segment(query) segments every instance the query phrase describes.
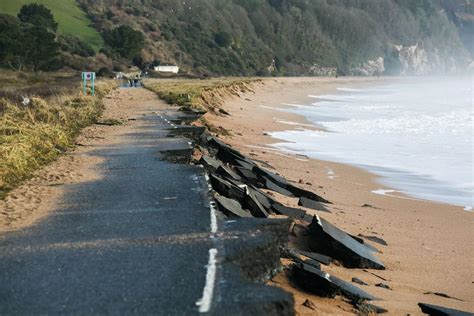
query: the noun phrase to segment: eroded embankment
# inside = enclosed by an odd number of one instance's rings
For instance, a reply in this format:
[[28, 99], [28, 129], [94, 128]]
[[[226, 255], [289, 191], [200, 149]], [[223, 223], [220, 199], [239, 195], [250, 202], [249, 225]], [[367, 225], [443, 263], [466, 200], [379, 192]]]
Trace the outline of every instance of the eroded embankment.
[[[221, 107], [227, 98], [238, 97], [243, 93], [252, 92], [256, 85], [264, 84], [261, 79], [251, 78], [216, 78], [218, 79], [200, 80], [167, 80], [149, 79], [144, 81], [145, 87], [154, 92], [162, 99], [169, 104], [182, 107], [188, 107], [203, 114], [207, 112], [217, 115], [227, 115], [229, 114]], [[229, 135], [229, 131], [219, 126], [215, 126], [209, 122], [202, 115], [196, 123], [206, 127], [211, 132], [222, 135]]]

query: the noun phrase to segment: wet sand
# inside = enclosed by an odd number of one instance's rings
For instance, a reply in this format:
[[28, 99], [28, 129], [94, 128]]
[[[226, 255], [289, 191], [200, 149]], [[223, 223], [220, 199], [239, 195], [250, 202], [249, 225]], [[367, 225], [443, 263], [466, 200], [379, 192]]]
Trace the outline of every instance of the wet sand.
[[[252, 158], [268, 162], [278, 173], [333, 202], [330, 206], [332, 213], [320, 213], [322, 217], [349, 233], [356, 235], [361, 234], [383, 238], [389, 245], [384, 246], [368, 241], [382, 252], [377, 255], [386, 266], [384, 271], [371, 271], [389, 281], [385, 281], [360, 269], [344, 269], [336, 266], [324, 267], [326, 271], [350, 282], [353, 276], [368, 283], [363, 289], [381, 299], [374, 304], [387, 308], [392, 315], [422, 315], [416, 303], [423, 302], [474, 312], [474, 220], [474, 213], [465, 211], [460, 207], [414, 199], [402, 195], [394, 197], [374, 194], [372, 190], [391, 189], [379, 183], [377, 176], [359, 168], [334, 162], [310, 159], [304, 156], [281, 153], [269, 145], [280, 141], [267, 136], [268, 132], [303, 128], [311, 129], [304, 117], [277, 110], [288, 104], [309, 104], [315, 101], [306, 96], [335, 92], [337, 87], [357, 87], [385, 82], [396, 79], [332, 78], [279, 78], [265, 80], [261, 83], [255, 83], [255, 93], [247, 93], [226, 101], [223, 107], [231, 116], [218, 116], [207, 114], [206, 118], [213, 124], [230, 130], [233, 135], [220, 137]], [[346, 314], [355, 312], [343, 299], [332, 300], [323, 299], [295, 289], [284, 276], [278, 276], [273, 283], [295, 293], [296, 311], [302, 315]], [[318, 309], [312, 310], [301, 305], [307, 299], [313, 301]], [[451, 299], [429, 294], [425, 292], [440, 292], [459, 299]], [[388, 284], [392, 290], [376, 287], [377, 282]], [[296, 205], [296, 200], [284, 199], [291, 204]]]

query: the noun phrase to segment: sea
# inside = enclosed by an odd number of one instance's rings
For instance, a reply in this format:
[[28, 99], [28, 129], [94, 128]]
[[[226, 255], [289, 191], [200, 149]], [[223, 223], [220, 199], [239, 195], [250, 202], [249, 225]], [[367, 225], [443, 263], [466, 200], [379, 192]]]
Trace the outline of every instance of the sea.
[[[284, 111], [300, 114], [320, 129], [315, 132], [302, 125], [293, 130], [269, 133], [273, 137], [282, 141], [273, 145], [283, 151], [307, 155], [313, 158], [349, 164], [366, 169], [380, 176], [380, 182], [394, 190], [377, 189], [372, 193], [396, 196], [398, 191], [411, 198], [428, 200], [457, 205], [471, 212], [474, 205], [474, 170], [473, 159], [474, 117], [473, 76], [455, 78], [437, 77], [416, 77], [360, 88], [347, 87], [342, 83], [335, 93], [324, 95], [309, 95], [312, 101], [307, 104], [286, 104]], [[334, 172], [328, 171], [331, 178], [335, 177]]]

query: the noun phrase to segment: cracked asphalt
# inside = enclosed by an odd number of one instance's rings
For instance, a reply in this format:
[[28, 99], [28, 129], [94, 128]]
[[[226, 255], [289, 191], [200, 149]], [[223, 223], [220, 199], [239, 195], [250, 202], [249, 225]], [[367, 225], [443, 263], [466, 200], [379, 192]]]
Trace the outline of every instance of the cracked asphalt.
[[119, 145], [98, 147], [91, 153], [104, 159], [99, 168], [104, 176], [99, 180], [70, 186], [59, 207], [34, 226], [3, 235], [0, 239], [0, 315], [65, 314], [91, 315], [96, 314], [199, 314], [197, 301], [201, 298], [206, 281], [206, 266], [208, 262], [209, 250], [214, 245], [210, 235], [210, 214], [208, 188], [203, 169], [198, 166], [171, 163], [163, 159], [162, 150], [189, 148], [189, 139], [165, 137], [173, 127], [156, 111], [151, 110], [144, 116], [140, 117], [133, 132], [121, 135], [123, 142]]

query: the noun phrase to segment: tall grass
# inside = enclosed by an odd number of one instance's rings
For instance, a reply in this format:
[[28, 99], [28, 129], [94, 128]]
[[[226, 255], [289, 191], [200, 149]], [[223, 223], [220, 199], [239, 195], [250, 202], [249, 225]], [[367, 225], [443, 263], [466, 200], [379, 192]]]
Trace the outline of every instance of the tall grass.
[[208, 80], [190, 79], [148, 79], [144, 81], [145, 87], [154, 92], [167, 103], [179, 106], [185, 106], [201, 110], [211, 111], [217, 114], [225, 98], [231, 95], [237, 95], [244, 92], [252, 91], [252, 84], [262, 80], [249, 78], [217, 78]]
[[[148, 79], [144, 81], [144, 86], [148, 89], [154, 92], [162, 99], [169, 104], [184, 107], [188, 107], [213, 114], [218, 115], [224, 115], [228, 114], [221, 106], [228, 97], [238, 96], [242, 93], [253, 91], [253, 86], [257, 83], [261, 83], [262, 79], [248, 78], [233, 78], [226, 77], [205, 80], [193, 79]], [[223, 128], [215, 126], [208, 121], [205, 117], [201, 117], [200, 121], [200, 125], [205, 126], [209, 131], [218, 135], [231, 135], [230, 131]]]
[[103, 109], [101, 97], [113, 89], [115, 83], [108, 81], [97, 84], [97, 97], [84, 96], [78, 93], [74, 94], [64, 93], [49, 98], [33, 97], [29, 105], [23, 105], [4, 98], [0, 98], [0, 150], [0, 199], [6, 196], [7, 192], [26, 179], [38, 168], [52, 161], [68, 149], [72, 147], [74, 138], [81, 129], [97, 121]]

